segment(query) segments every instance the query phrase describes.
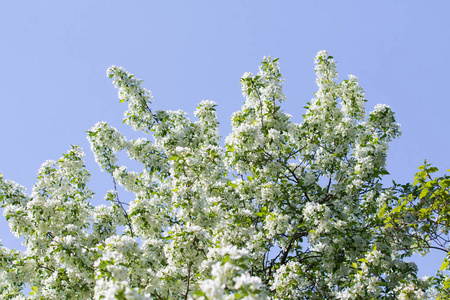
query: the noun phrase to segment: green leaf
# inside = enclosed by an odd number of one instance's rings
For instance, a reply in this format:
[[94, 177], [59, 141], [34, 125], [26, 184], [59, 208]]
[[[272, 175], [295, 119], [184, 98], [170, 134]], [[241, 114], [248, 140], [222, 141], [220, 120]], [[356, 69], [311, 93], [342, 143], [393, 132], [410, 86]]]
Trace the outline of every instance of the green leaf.
[[35, 286], [34, 285], [31, 289], [32, 291], [27, 294], [29, 295], [34, 295], [38, 290], [39, 289]]
[[430, 167], [428, 170], [428, 173], [434, 173], [438, 171], [438, 168], [434, 167]]
[[200, 290], [195, 292], [192, 294], [195, 296], [205, 296], [206, 294], [202, 291]]
[[443, 271], [444, 270], [448, 267], [449, 263], [449, 260], [446, 258], [444, 258], [443, 264], [442, 262], [440, 269], [439, 270], [439, 271]]
[[420, 213], [424, 215], [429, 213], [430, 211], [430, 209], [425, 208], [421, 208], [419, 211]]
[[380, 170], [379, 174], [382, 175], [390, 175], [390, 174], [387, 170], [383, 169], [381, 170]]
[[419, 199], [421, 199], [425, 197], [428, 193], [429, 190], [426, 188], [424, 188], [421, 192], [419, 196]]
[[446, 289], [450, 288], [450, 278], [447, 278], [444, 282], [444, 289]]
[[378, 213], [378, 217], [381, 219], [383, 218], [386, 213], [387, 204], [385, 203], [382, 207]]
[[397, 213], [401, 211], [402, 207], [400, 206], [395, 207], [392, 211], [392, 213]]
[[450, 179], [445, 179], [441, 181], [440, 184], [442, 187], [449, 187], [450, 185]]
[[222, 264], [224, 264], [230, 261], [230, 259], [229, 255], [225, 255], [222, 259]]

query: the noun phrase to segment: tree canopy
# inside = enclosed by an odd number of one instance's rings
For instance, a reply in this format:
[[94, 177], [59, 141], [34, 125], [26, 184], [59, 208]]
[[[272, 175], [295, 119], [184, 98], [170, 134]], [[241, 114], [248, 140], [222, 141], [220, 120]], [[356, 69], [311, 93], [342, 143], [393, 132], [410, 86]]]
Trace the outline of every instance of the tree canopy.
[[[366, 113], [364, 92], [354, 75], [338, 82], [335, 60], [324, 51], [320, 51], [315, 58], [318, 90], [306, 106], [302, 121], [296, 124], [280, 107], [285, 98], [282, 90], [283, 78], [279, 70], [278, 59], [264, 58], [257, 74], [246, 73], [240, 78], [245, 104], [231, 116], [232, 131], [223, 143], [219, 134], [214, 101], [202, 101], [197, 107], [194, 122], [182, 111], [153, 111], [151, 92], [141, 86], [141, 81], [120, 67], [112, 66], [106, 72], [117, 88], [120, 101], [129, 104], [123, 122], [143, 134], [141, 139], [128, 139], [115, 128], [104, 122], [97, 123], [88, 132], [91, 149], [100, 168], [111, 175], [111, 190], [106, 193], [104, 205], [94, 206], [91, 201], [95, 195], [88, 186], [90, 175], [84, 163], [82, 150], [75, 145], [57, 161], [47, 161], [40, 168], [35, 186], [29, 195], [22, 186], [0, 177], [0, 196], [5, 215], [14, 234], [24, 238], [26, 251], [12, 250], [2, 247], [0, 251], [0, 294], [3, 299], [207, 299], [424, 299], [446, 289], [450, 283], [441, 271], [436, 278], [418, 278], [416, 264], [404, 260], [414, 252], [425, 252], [434, 246], [448, 252], [449, 177], [444, 176], [434, 180], [427, 176], [434, 170], [428, 165], [416, 176], [416, 186], [407, 185], [383, 186], [381, 179], [386, 173], [386, 156], [389, 142], [401, 134], [390, 106], [378, 104], [370, 113]], [[118, 152], [126, 152], [129, 158], [142, 165], [142, 171], [136, 172], [118, 164]], [[135, 196], [128, 204], [118, 192], [119, 184]], [[32, 291], [24, 296], [23, 291], [27, 284]], [[440, 271], [449, 269], [447, 258]]]

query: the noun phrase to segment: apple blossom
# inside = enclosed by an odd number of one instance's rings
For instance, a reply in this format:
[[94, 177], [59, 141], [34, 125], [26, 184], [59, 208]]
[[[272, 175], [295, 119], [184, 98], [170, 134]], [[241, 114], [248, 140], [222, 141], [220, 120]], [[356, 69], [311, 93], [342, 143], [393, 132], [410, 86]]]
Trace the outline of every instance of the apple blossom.
[[[16, 183], [0, 178], [0, 195], [4, 213], [14, 234], [24, 238], [25, 252], [0, 248], [0, 294], [2, 299], [178, 299], [422, 299], [431, 295], [431, 279], [417, 279], [415, 264], [404, 261], [404, 249], [391, 239], [379, 210], [391, 206], [396, 192], [382, 185], [381, 179], [386, 173], [386, 156], [389, 142], [399, 136], [400, 128], [390, 107], [378, 104], [373, 111], [366, 115], [364, 91], [353, 74], [339, 83], [335, 60], [323, 50], [315, 58], [318, 90], [307, 106], [301, 122], [296, 124], [279, 106], [285, 99], [278, 59], [265, 58], [257, 74], [245, 73], [241, 80], [244, 105], [231, 118], [232, 130], [222, 147], [214, 101], [203, 101], [198, 105], [193, 122], [183, 111], [152, 111], [152, 93], [140, 86], [142, 82], [120, 67], [112, 66], [106, 72], [117, 88], [120, 101], [129, 104], [123, 121], [144, 135], [138, 139], [128, 139], [115, 128], [102, 121], [88, 130], [88, 138], [98, 166], [111, 176], [111, 190], [107, 192], [104, 205], [92, 206], [93, 193], [88, 186], [90, 175], [85, 166], [82, 149], [74, 146], [57, 161], [43, 163], [31, 195]], [[138, 173], [118, 164], [118, 151], [126, 151], [129, 158], [143, 167]], [[118, 185], [133, 194], [134, 199], [127, 204], [119, 194]], [[32, 292], [23, 296], [27, 284]]]

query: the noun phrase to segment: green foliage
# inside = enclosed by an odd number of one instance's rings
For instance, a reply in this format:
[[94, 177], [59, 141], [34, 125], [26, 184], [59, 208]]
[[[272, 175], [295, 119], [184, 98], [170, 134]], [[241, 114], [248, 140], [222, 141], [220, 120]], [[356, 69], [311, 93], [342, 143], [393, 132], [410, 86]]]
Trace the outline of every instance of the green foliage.
[[399, 248], [407, 253], [418, 252], [424, 255], [433, 249], [436, 251], [442, 251], [447, 254], [442, 263], [434, 279], [434, 283], [442, 300], [450, 296], [450, 279], [448, 275], [449, 268], [450, 248], [450, 175], [437, 176], [433, 177], [432, 175], [440, 170], [425, 161], [423, 165], [419, 167], [420, 171], [415, 174], [413, 184], [395, 185], [395, 188], [398, 192], [398, 200], [389, 207], [385, 205], [379, 210], [378, 217], [384, 221], [384, 232], [388, 238], [392, 239]]

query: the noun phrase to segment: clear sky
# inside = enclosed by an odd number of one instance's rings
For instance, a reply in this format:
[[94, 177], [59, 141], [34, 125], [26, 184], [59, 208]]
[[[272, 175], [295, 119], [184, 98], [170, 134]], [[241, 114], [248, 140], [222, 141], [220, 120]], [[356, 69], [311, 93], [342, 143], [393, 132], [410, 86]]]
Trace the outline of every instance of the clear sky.
[[[131, 132], [120, 124], [125, 106], [118, 103], [116, 91], [104, 72], [111, 65], [120, 65], [145, 81], [144, 86], [152, 91], [155, 99], [154, 109], [182, 109], [192, 114], [200, 100], [209, 99], [217, 102], [222, 136], [226, 136], [230, 129], [229, 115], [240, 108], [243, 101], [239, 84], [240, 75], [248, 71], [255, 72], [263, 56], [279, 57], [281, 70], [285, 78], [284, 90], [287, 97], [284, 109], [300, 122], [306, 102], [312, 99], [316, 90], [313, 59], [317, 51], [324, 49], [337, 60], [340, 80], [350, 74], [356, 75], [365, 91], [369, 112], [378, 102], [390, 105], [396, 113], [398, 122], [402, 124], [402, 137], [391, 144], [388, 156], [388, 170], [397, 182], [411, 182], [414, 174], [425, 158], [443, 171], [450, 168], [449, 150], [450, 108], [448, 71], [450, 67], [450, 1], [266, 1], [262, 0], [246, 1], [147, 1], [80, 0], [76, 1], [1, 1], [0, 6], [0, 129], [0, 173], [31, 190], [39, 167], [46, 159], [57, 159], [74, 144], [85, 149], [87, 165], [93, 176], [91, 187], [100, 199], [111, 186], [108, 177], [96, 166], [84, 132], [99, 121], [106, 121], [126, 133]], [[433, 252], [425, 258], [415, 257], [421, 274], [432, 273], [441, 265], [442, 254]], [[20, 247], [20, 242], [11, 236], [5, 218], [0, 217], [0, 236], [5, 246]]]

